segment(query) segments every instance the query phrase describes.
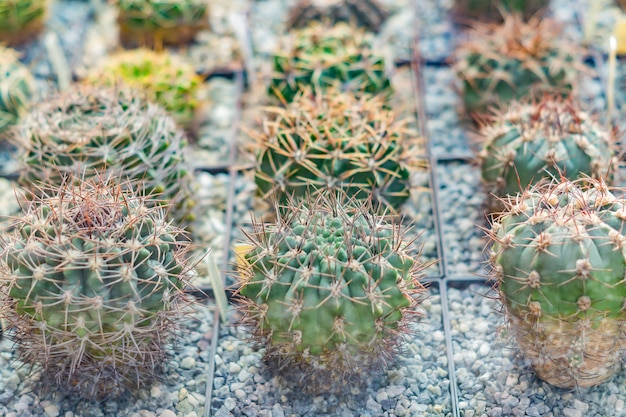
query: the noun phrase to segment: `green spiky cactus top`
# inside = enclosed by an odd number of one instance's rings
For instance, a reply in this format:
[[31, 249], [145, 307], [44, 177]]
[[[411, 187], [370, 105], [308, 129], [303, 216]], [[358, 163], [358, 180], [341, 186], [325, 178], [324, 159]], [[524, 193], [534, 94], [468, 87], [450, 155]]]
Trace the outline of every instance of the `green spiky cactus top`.
[[186, 63], [179, 58], [165, 52], [156, 52], [146, 49], [135, 49], [118, 53], [107, 59], [102, 66], [88, 77], [89, 82], [95, 84], [114, 85], [121, 82], [145, 94], [146, 99], [162, 106], [176, 121], [182, 128], [191, 129], [194, 119], [195, 111], [199, 105], [198, 93], [202, 82], [192, 66]]
[[160, 368], [160, 363], [165, 357], [164, 346], [173, 336], [183, 312], [181, 303], [182, 289], [186, 283], [187, 261], [185, 245], [177, 239], [182, 230], [172, 227], [165, 218], [163, 209], [100, 177], [92, 182], [79, 182], [74, 186], [68, 184], [47, 189], [44, 197], [35, 197], [22, 217], [15, 220], [13, 233], [3, 237], [0, 264], [2, 275], [0, 283], [6, 291], [0, 291], [5, 318], [15, 330], [14, 335], [20, 356], [25, 363], [42, 366], [44, 384], [90, 399], [101, 399], [124, 394], [130, 389], [145, 386]]
[[273, 68], [268, 93], [289, 104], [304, 88], [309, 88], [318, 93], [330, 86], [338, 86], [345, 91], [351, 91], [355, 93], [391, 94], [390, 82], [385, 70], [384, 58], [372, 52], [372, 38], [365, 31], [352, 27], [345, 23], [339, 23], [330, 27], [313, 21], [307, 28], [295, 31], [293, 35], [287, 36], [272, 58]]
[[322, 21], [326, 23], [334, 24], [338, 22], [346, 22], [354, 26], [359, 26], [371, 31], [378, 31], [387, 18], [390, 13], [376, 0], [300, 0], [290, 11], [288, 26], [292, 28], [299, 28], [304, 27], [314, 20]]
[[339, 93], [329, 91], [315, 98], [307, 94], [300, 95], [288, 106], [267, 109], [270, 116], [265, 120], [263, 128], [256, 132], [252, 132], [257, 163], [255, 178], [259, 193], [266, 198], [276, 198], [285, 205], [289, 196], [302, 197], [308, 192], [324, 192], [342, 189], [354, 198], [363, 200], [373, 197], [375, 204], [395, 213], [410, 196], [410, 174], [424, 167], [424, 144], [417, 134], [400, 121], [395, 120], [394, 112], [385, 108], [385, 99], [380, 96], [365, 96], [358, 98], [350, 93]]
[[0, 46], [0, 140], [5, 136], [7, 128], [15, 124], [20, 116], [24, 111], [31, 98], [34, 96], [36, 90], [34, 78], [28, 69], [19, 60], [17, 54], [14, 50]]
[[49, 1], [47, 0], [0, 0], [0, 41], [9, 45], [14, 46], [30, 41], [35, 36], [43, 29]]
[[172, 203], [171, 216], [177, 221], [183, 222], [190, 219], [193, 202], [191, 192], [192, 173], [188, 171], [184, 156], [185, 136], [172, 119], [159, 106], [146, 102], [133, 92], [119, 88], [106, 89], [89, 86], [77, 86], [67, 92], [60, 94], [38, 104], [23, 118], [16, 128], [17, 134], [18, 158], [22, 165], [19, 183], [35, 192], [38, 184], [43, 180], [52, 185], [60, 185], [68, 175], [80, 175], [89, 178], [99, 175], [115, 175], [125, 179], [143, 195], [151, 194], [168, 205]]
[[498, 197], [514, 195], [542, 179], [563, 176], [574, 179], [584, 176], [609, 179], [617, 163], [614, 137], [612, 132], [606, 130], [589, 115], [578, 108], [571, 99], [563, 99], [556, 97], [546, 97], [537, 102], [523, 104], [515, 103], [506, 111], [493, 117], [493, 122], [484, 126], [479, 135], [483, 144], [483, 148], [479, 156], [483, 180], [491, 193]]
[[626, 349], [626, 280], [626, 201], [613, 195], [601, 180], [582, 179], [575, 181], [564, 180], [560, 183], [540, 184], [509, 202], [502, 217], [493, 224], [490, 236], [493, 243], [491, 258], [494, 274], [498, 281], [500, 295], [508, 313], [511, 330], [539, 377], [555, 385], [563, 387], [586, 387], [599, 384], [609, 378], [619, 366], [620, 345]]
[[286, 210], [277, 208], [278, 221], [270, 224], [254, 223], [254, 231], [248, 234], [251, 250], [244, 255], [239, 293], [242, 298], [241, 308], [256, 340], [267, 348], [266, 357], [270, 362], [276, 361], [287, 370], [286, 379], [296, 381], [306, 391], [316, 392], [339, 389], [347, 383], [357, 383], [359, 376], [371, 377], [366, 372], [392, 353], [408, 324], [408, 318], [415, 313], [416, 297], [423, 289], [417, 280], [422, 266], [409, 253], [409, 248], [398, 225], [392, 225], [371, 212], [369, 207], [335, 200], [327, 195], [303, 202], [292, 202]]
[[503, 24], [478, 24], [468, 33], [468, 39], [461, 44], [455, 53], [455, 69], [463, 84], [463, 98], [467, 113], [476, 116], [486, 113], [491, 107], [505, 106], [514, 100], [526, 97], [540, 97], [547, 93], [567, 95], [571, 92], [579, 66], [577, 62], [578, 47], [564, 37], [558, 23], [553, 20], [533, 18], [524, 23], [519, 15], [507, 15]]
[[111, 0], [119, 9], [118, 21], [122, 43], [128, 46], [153, 47], [159, 49], [164, 45], [182, 45], [191, 42], [199, 31], [208, 27], [208, 0]]

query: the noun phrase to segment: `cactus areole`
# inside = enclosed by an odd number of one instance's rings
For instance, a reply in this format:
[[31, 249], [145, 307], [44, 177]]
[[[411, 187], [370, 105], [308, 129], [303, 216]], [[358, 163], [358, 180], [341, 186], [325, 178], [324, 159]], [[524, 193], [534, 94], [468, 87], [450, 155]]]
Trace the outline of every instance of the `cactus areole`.
[[624, 345], [626, 317], [626, 282], [624, 278], [626, 270], [626, 201], [613, 195], [601, 180], [582, 179], [575, 181], [564, 180], [557, 184], [541, 184], [508, 203], [505, 212], [493, 225], [490, 235], [494, 243], [491, 261], [498, 282], [501, 299], [507, 310], [510, 327], [526, 357], [530, 360], [538, 376], [550, 383], [560, 387], [587, 387], [599, 384], [608, 379], [619, 367], [619, 354]]

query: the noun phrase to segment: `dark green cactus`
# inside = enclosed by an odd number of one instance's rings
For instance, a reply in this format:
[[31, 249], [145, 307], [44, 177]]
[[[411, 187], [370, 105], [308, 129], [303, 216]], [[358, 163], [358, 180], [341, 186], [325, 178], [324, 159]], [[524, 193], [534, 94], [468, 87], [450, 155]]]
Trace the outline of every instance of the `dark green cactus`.
[[521, 349], [539, 377], [554, 385], [565, 388], [594, 386], [607, 380], [620, 366], [620, 352], [626, 345], [626, 280], [626, 258], [624, 247], [626, 240], [626, 200], [613, 195], [602, 181], [587, 178], [574, 181], [543, 183], [509, 201], [503, 215], [493, 224], [489, 234], [493, 244], [493, 250], [490, 258], [502, 302], [506, 308], [509, 326]]
[[585, 176], [609, 180], [617, 166], [615, 139], [612, 132], [605, 129], [588, 114], [579, 109], [571, 99], [562, 99], [558, 97], [544, 97], [542, 100], [523, 104], [515, 103], [506, 111], [493, 117], [493, 122], [484, 126], [479, 135], [483, 148], [479, 156], [483, 180], [489, 192], [501, 198], [518, 193], [545, 178], [563, 177], [574, 179]]
[[470, 23], [475, 20], [486, 21], [484, 22], [495, 21], [502, 21], [504, 15], [511, 13], [517, 13], [523, 16], [524, 20], [540, 14], [548, 8], [550, 0], [454, 0], [454, 4], [453, 11], [457, 20], [462, 23]]
[[32, 40], [43, 29], [48, 7], [49, 0], [0, 0], [0, 41], [11, 46], [16, 46]]
[[371, 31], [378, 31], [389, 15], [389, 12], [376, 0], [300, 0], [290, 11], [288, 26], [292, 28], [299, 28], [307, 26], [312, 21], [321, 21], [326, 23], [335, 24], [339, 22], [346, 22], [354, 26], [359, 26]]
[[396, 121], [394, 112], [385, 108], [385, 99], [380, 96], [365, 96], [358, 98], [350, 93], [339, 93], [329, 91], [315, 98], [307, 94], [300, 95], [287, 107], [270, 108], [263, 128], [253, 133], [257, 163], [255, 178], [259, 193], [265, 198], [275, 198], [282, 204], [286, 204], [290, 196], [302, 197], [309, 193], [320, 193], [342, 189], [355, 199], [363, 200], [373, 197], [374, 204], [395, 213], [410, 196], [410, 179], [411, 173], [424, 168], [425, 150], [423, 141], [403, 121]]
[[3, 238], [0, 258], [3, 314], [12, 328], [21, 361], [41, 367], [44, 388], [57, 387], [66, 393], [96, 400], [126, 394], [136, 388], [148, 385], [165, 358], [165, 346], [172, 337], [183, 314], [182, 289], [187, 283], [186, 274], [188, 269], [185, 245], [177, 238], [182, 231], [170, 225], [162, 208], [102, 178], [90, 182], [68, 182], [60, 187], [46, 189], [45, 197], [34, 196], [23, 216], [16, 219], [12, 233]]
[[342, 90], [355, 93], [390, 94], [392, 90], [385, 68], [384, 58], [372, 51], [372, 37], [363, 30], [357, 29], [344, 23], [328, 26], [313, 21], [307, 28], [295, 31], [293, 35], [288, 36], [279, 47], [276, 54], [272, 57], [273, 69], [268, 92], [283, 102], [291, 102], [304, 89], [312, 89], [317, 95], [330, 86], [338, 87]]
[[514, 100], [525, 98], [539, 98], [548, 93], [566, 96], [571, 92], [579, 66], [577, 61], [578, 48], [562, 34], [561, 27], [556, 21], [549, 19], [531, 19], [526, 23], [517, 15], [507, 15], [503, 24], [493, 25], [477, 25], [468, 33], [468, 37], [455, 52], [455, 63], [454, 68], [463, 84], [463, 91], [462, 95], [466, 110], [471, 116], [480, 116], [493, 107], [506, 106]]
[[171, 202], [171, 216], [178, 222], [190, 221], [193, 204], [191, 188], [192, 174], [185, 163], [184, 150], [186, 143], [185, 135], [167, 113], [156, 105], [146, 102], [135, 93], [118, 87], [108, 89], [91, 86], [77, 86], [67, 92], [59, 94], [34, 106], [16, 127], [17, 134], [18, 158], [22, 165], [19, 182], [34, 193], [42, 180], [51, 185], [61, 185], [67, 176], [82, 176], [89, 178], [101, 175], [120, 176], [142, 195], [151, 195], [169, 207]]
[[34, 78], [28, 69], [19, 61], [17, 53], [14, 50], [0, 46], [0, 140], [7, 134], [7, 129], [16, 123], [21, 114], [23, 114], [29, 102], [34, 95], [36, 90]]
[[255, 339], [266, 348], [266, 360], [279, 363], [286, 371], [285, 380], [297, 382], [305, 391], [316, 392], [339, 389], [358, 383], [361, 377], [371, 378], [367, 372], [380, 365], [381, 358], [391, 357], [407, 328], [409, 317], [414, 314], [419, 295], [424, 289], [417, 280], [422, 266], [410, 253], [410, 245], [405, 242], [399, 225], [395, 225], [372, 213], [370, 207], [337, 200], [330, 195], [320, 195], [314, 200], [291, 202], [288, 208], [277, 209], [278, 220], [270, 224], [255, 223], [253, 232], [248, 233], [250, 249], [245, 255], [242, 263], [239, 293], [242, 299], [241, 309]]

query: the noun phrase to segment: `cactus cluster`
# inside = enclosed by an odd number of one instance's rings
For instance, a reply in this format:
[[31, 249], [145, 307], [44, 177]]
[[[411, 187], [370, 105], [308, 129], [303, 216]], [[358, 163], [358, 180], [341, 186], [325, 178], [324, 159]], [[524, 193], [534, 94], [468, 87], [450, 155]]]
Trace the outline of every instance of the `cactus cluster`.
[[368, 30], [374, 31], [378, 31], [387, 18], [389, 14], [377, 0], [301, 0], [291, 9], [288, 26], [292, 28], [300, 28], [305, 27], [312, 21], [321, 21], [331, 24], [335, 24], [338, 22], [346, 22], [354, 26], [364, 27]]
[[189, 130], [194, 123], [195, 113], [200, 103], [198, 95], [202, 82], [201, 78], [196, 74], [194, 68], [180, 58], [166, 52], [156, 52], [146, 49], [135, 49], [118, 53], [108, 58], [101, 67], [88, 76], [88, 82], [95, 84], [103, 84], [109, 86], [114, 86], [121, 82], [138, 91], [148, 100], [162, 106], [174, 119], [182, 127]]
[[392, 355], [407, 330], [423, 289], [418, 280], [422, 266], [411, 255], [408, 243], [404, 242], [401, 228], [372, 213], [368, 206], [336, 199], [331, 195], [320, 195], [314, 199], [290, 202], [286, 210], [276, 207], [277, 221], [270, 224], [255, 223], [248, 234], [250, 249], [244, 256], [241, 269], [239, 294], [245, 323], [251, 327], [254, 338], [266, 349], [265, 359], [275, 365], [274, 369], [287, 369], [283, 377], [312, 393], [342, 390], [355, 385]]
[[0, 140], [5, 136], [8, 128], [16, 123], [18, 119], [25, 109], [30, 100], [35, 94], [35, 82], [33, 77], [28, 68], [19, 61], [17, 53], [14, 50], [0, 46]]
[[121, 40], [124, 45], [138, 47], [148, 47], [160, 49], [165, 45], [184, 45], [192, 41], [198, 32], [208, 27], [208, 18], [209, 4], [208, 0], [113, 0], [119, 9], [118, 20]]
[[484, 126], [479, 135], [483, 148], [479, 156], [483, 180], [491, 194], [501, 198], [518, 193], [544, 178], [557, 178], [561, 176], [574, 179], [584, 176], [609, 179], [616, 168], [617, 162], [615, 140], [612, 132], [606, 130], [587, 113], [579, 109], [572, 100], [558, 97], [545, 97], [541, 100], [524, 103], [514, 102], [507, 111], [494, 115], [492, 123]]
[[568, 96], [572, 90], [578, 70], [576, 46], [563, 37], [560, 26], [555, 20], [532, 18], [525, 23], [519, 15], [506, 15], [504, 24], [476, 24], [468, 34], [468, 39], [463, 42], [455, 52], [455, 63], [454, 68], [463, 84], [462, 96], [466, 111], [473, 116], [484, 114], [494, 107], [505, 106], [518, 99], [534, 97], [538, 98], [547, 93]]
[[41, 383], [47, 388], [56, 387], [69, 394], [92, 400], [100, 400], [128, 393], [149, 383], [152, 377], [159, 373], [166, 346], [176, 335], [180, 318], [185, 314], [185, 304], [182, 288], [187, 284], [186, 276], [188, 265], [185, 245], [177, 239], [181, 231], [169, 223], [162, 208], [147, 204], [146, 200], [113, 183], [98, 177], [92, 181], [68, 181], [59, 187], [47, 188], [42, 198], [35, 195], [22, 217], [15, 219], [13, 232], [2, 237], [0, 260], [1, 275], [0, 282], [7, 291], [0, 292], [3, 315], [13, 329], [12, 333], [20, 358], [24, 363], [41, 367]]
[[493, 244], [490, 259], [502, 303], [506, 308], [509, 326], [522, 351], [540, 378], [554, 385], [565, 388], [594, 386], [608, 379], [620, 366], [620, 353], [626, 346], [626, 280], [626, 255], [624, 249], [626, 238], [626, 201], [621, 197], [615, 197], [602, 180], [585, 178], [574, 181], [564, 180], [560, 182], [542, 183], [507, 202], [505, 213], [493, 224], [489, 234]]
[[376, 206], [394, 213], [399, 211], [400, 206], [410, 197], [410, 175], [424, 165], [419, 156], [424, 154], [424, 145], [416, 133], [409, 128], [405, 122], [397, 120], [393, 111], [385, 107], [385, 98], [381, 96], [367, 96], [357, 97], [351, 93], [343, 93], [330, 90], [323, 94], [313, 97], [307, 93], [297, 96], [291, 104], [285, 107], [270, 108], [261, 130], [252, 132], [256, 157], [255, 180], [260, 194], [266, 198], [272, 197], [284, 205], [290, 197], [303, 197], [308, 193], [332, 193], [341, 188], [356, 200], [373, 199]]
[[0, 0], [0, 41], [11, 46], [16, 46], [22, 44], [31, 40], [40, 33], [43, 29], [48, 7], [48, 0]]
[[465, 23], [469, 23], [475, 20], [501, 22], [506, 14], [516, 13], [519, 14], [526, 20], [543, 12], [549, 6], [550, 0], [454, 0], [454, 13], [458, 21]]
[[142, 195], [155, 197], [155, 204], [171, 205], [170, 216], [178, 222], [190, 220], [193, 203], [191, 192], [192, 173], [187, 169], [184, 156], [185, 136], [172, 119], [158, 106], [144, 101], [131, 91], [113, 88], [109, 89], [86, 86], [77, 86], [67, 92], [56, 95], [34, 106], [16, 127], [16, 144], [18, 148], [18, 159], [22, 166], [20, 173], [20, 183], [36, 193], [41, 180], [51, 185], [61, 185], [67, 176], [80, 176], [87, 179], [100, 175], [113, 175], [125, 180]]
[[331, 86], [357, 94], [391, 94], [391, 84], [385, 70], [385, 59], [373, 51], [371, 34], [344, 23], [328, 26], [314, 21], [308, 27], [298, 30], [291, 36], [286, 37], [272, 58], [273, 68], [268, 93], [283, 102], [291, 102], [303, 89], [312, 88], [316, 94]]

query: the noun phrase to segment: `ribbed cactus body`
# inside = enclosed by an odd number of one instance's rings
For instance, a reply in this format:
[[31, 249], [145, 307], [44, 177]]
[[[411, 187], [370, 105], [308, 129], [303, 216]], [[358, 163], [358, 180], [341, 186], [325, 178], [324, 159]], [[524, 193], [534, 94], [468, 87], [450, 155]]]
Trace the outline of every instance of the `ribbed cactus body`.
[[36, 90], [34, 78], [28, 69], [19, 60], [17, 54], [14, 50], [0, 46], [0, 139], [6, 135], [7, 128], [15, 124], [20, 116], [24, 112], [26, 107], [30, 100], [34, 95]]
[[48, 0], [0, 0], [0, 41], [11, 46], [16, 46], [32, 40], [43, 29], [48, 7]]
[[596, 385], [608, 379], [619, 366], [619, 351], [625, 347], [626, 313], [623, 308], [626, 303], [626, 253], [623, 246], [626, 241], [626, 202], [621, 198], [614, 197], [602, 181], [585, 179], [574, 182], [566, 180], [558, 184], [542, 185], [513, 200], [492, 228], [491, 236], [494, 243], [491, 261], [498, 280], [501, 299], [506, 308], [513, 333], [540, 378], [560, 387], [584, 387]]
[[421, 264], [412, 257], [398, 227], [387, 223], [361, 206], [356, 207], [321, 196], [316, 200], [289, 207], [285, 216], [270, 224], [255, 224], [254, 232], [249, 235], [251, 250], [246, 254], [239, 293], [244, 298], [243, 309], [253, 333], [267, 348], [266, 358], [287, 364], [290, 374], [285, 377], [296, 381], [302, 378], [304, 390], [317, 391], [331, 389], [377, 365], [380, 359], [391, 354], [407, 324], [407, 319], [416, 303], [414, 296], [421, 288], [417, 280]]
[[291, 102], [303, 89], [312, 89], [314, 93], [320, 93], [331, 85], [354, 93], [391, 94], [391, 85], [385, 70], [384, 58], [372, 52], [372, 39], [365, 31], [340, 23], [331, 27], [315, 22], [306, 28], [297, 31], [285, 40], [273, 57], [273, 70], [268, 93], [282, 101]]
[[345, 22], [355, 26], [363, 27], [368, 30], [374, 31], [378, 31], [387, 18], [389, 14], [377, 0], [300, 0], [290, 11], [290, 15], [288, 25], [293, 28], [299, 28], [307, 26], [312, 21], [320, 21], [331, 24], [335, 24], [339, 22]]
[[483, 146], [480, 156], [482, 178], [490, 192], [499, 197], [516, 194], [545, 178], [557, 178], [562, 177], [573, 179], [583, 176], [610, 179], [617, 165], [615, 142], [612, 132], [608, 131], [587, 114], [576, 107], [572, 100], [555, 97], [546, 97], [537, 102], [522, 104], [516, 103], [503, 113], [494, 116], [493, 122], [482, 129], [480, 135]]
[[308, 193], [334, 192], [342, 189], [355, 199], [364, 200], [372, 197], [376, 205], [394, 212], [410, 197], [410, 179], [411, 173], [424, 168], [424, 142], [402, 121], [396, 120], [394, 112], [385, 107], [385, 99], [379, 96], [358, 98], [349, 93], [335, 93], [330, 91], [314, 98], [306, 94], [298, 96], [287, 108], [271, 108], [263, 128], [253, 134], [255, 141], [254, 151], [257, 158], [255, 181], [262, 197], [275, 198], [282, 204], [286, 204], [290, 196], [303, 197]]
[[138, 91], [148, 100], [160, 105], [169, 113], [180, 126], [186, 129], [190, 129], [194, 121], [195, 112], [199, 105], [198, 93], [202, 82], [192, 66], [178, 58], [165, 52], [158, 53], [145, 49], [136, 49], [116, 54], [107, 59], [100, 69], [93, 72], [89, 77], [89, 83], [112, 86], [122, 83]]
[[15, 337], [20, 356], [27, 363], [41, 365], [44, 380], [65, 390], [90, 399], [100, 399], [125, 393], [129, 389], [145, 386], [159, 369], [159, 362], [165, 358], [164, 348], [182, 311], [176, 303], [186, 282], [184, 274], [187, 268], [184, 247], [177, 239], [181, 231], [168, 223], [162, 209], [153, 205], [112, 183], [94, 182], [48, 189], [45, 197], [34, 199], [23, 217], [17, 219], [13, 232], [3, 240], [1, 263], [4, 277], [0, 281], [7, 289], [3, 305], [12, 306], [5, 316], [16, 330]]
[[19, 153], [18, 157], [22, 165], [20, 180], [22, 185], [34, 191], [43, 178], [47, 184], [60, 185], [67, 176], [83, 176], [87, 178], [110, 175], [119, 176], [142, 195], [152, 195], [166, 205], [172, 204], [171, 211], [172, 218], [181, 221], [189, 220], [193, 204], [190, 187], [192, 176], [185, 163], [184, 150], [187, 140], [170, 116], [158, 106], [145, 101], [133, 92], [121, 88], [101, 89], [94, 87], [76, 87], [66, 93], [62, 93], [33, 107], [17, 127]]
[[463, 86], [462, 96], [467, 112], [473, 115], [485, 114], [491, 107], [506, 106], [514, 100], [534, 97], [539, 98], [547, 93], [567, 96], [571, 91], [574, 84], [577, 71], [577, 47], [564, 37], [558, 24], [554, 20], [534, 18], [525, 23], [518, 15], [507, 15], [502, 25], [478, 25], [469, 32], [468, 39], [460, 45], [455, 54], [455, 68]]
[[208, 0], [114, 0], [119, 10], [118, 21], [122, 43], [128, 46], [151, 47], [160, 48], [164, 45], [183, 45], [191, 42], [199, 31], [208, 27]]
[[454, 0], [454, 11], [458, 19], [464, 23], [471, 23], [474, 19], [482, 21], [502, 21], [503, 14], [512, 13], [517, 13], [523, 16], [524, 20], [540, 13], [549, 6], [550, 0]]

